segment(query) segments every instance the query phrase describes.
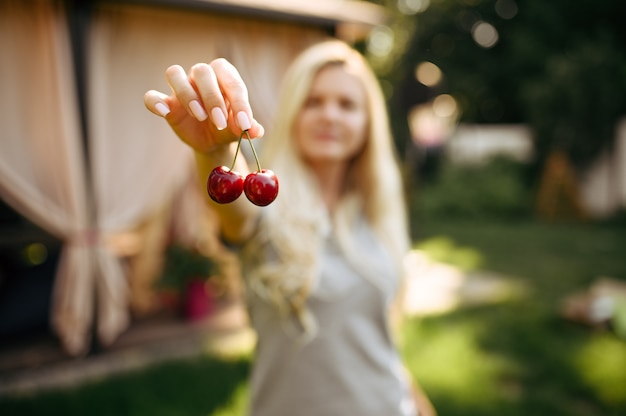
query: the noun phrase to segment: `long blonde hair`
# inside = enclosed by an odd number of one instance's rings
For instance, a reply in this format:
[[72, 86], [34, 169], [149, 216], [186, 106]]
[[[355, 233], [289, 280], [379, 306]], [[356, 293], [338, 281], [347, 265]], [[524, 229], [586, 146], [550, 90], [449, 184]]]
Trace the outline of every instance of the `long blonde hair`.
[[[357, 219], [364, 217], [387, 249], [400, 271], [403, 257], [409, 246], [409, 242], [403, 184], [390, 129], [385, 99], [377, 79], [364, 57], [359, 52], [340, 40], [333, 39], [316, 44], [304, 51], [292, 64], [285, 75], [278, 103], [278, 111], [275, 124], [262, 141], [261, 156], [263, 166], [275, 171], [280, 181], [280, 194], [264, 215], [260, 226], [259, 239], [271, 245], [272, 257], [268, 262], [267, 255], [254, 248], [263, 246], [257, 242], [252, 245], [252, 253], [262, 257], [247, 274], [252, 289], [285, 310], [300, 314], [315, 278], [319, 243], [331, 227], [343, 251], [359, 263], [366, 262], [351, 250], [350, 233]], [[314, 78], [321, 69], [330, 65], [344, 65], [362, 82], [367, 98], [368, 126], [366, 143], [349, 167], [345, 194], [330, 219], [323, 205], [319, 187], [298, 153], [293, 136], [294, 123], [307, 97]]]

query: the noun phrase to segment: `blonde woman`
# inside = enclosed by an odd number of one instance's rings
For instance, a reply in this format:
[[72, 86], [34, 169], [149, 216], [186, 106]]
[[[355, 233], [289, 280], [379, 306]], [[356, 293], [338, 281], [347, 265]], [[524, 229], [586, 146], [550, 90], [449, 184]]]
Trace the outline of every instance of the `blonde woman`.
[[[389, 316], [401, 285], [402, 259], [409, 246], [402, 181], [395, 156], [384, 99], [376, 78], [361, 54], [339, 40], [328, 40], [307, 49], [296, 59], [285, 76], [272, 135], [262, 140], [261, 166], [275, 171], [281, 185], [277, 199], [267, 207], [254, 206], [244, 196], [228, 204], [212, 204], [220, 219], [223, 238], [240, 247], [250, 319], [258, 337], [252, 374], [250, 414], [254, 416], [336, 416], [356, 415], [388, 416], [435, 415], [432, 405], [408, 377], [392, 339]], [[144, 97], [147, 109], [166, 119], [176, 134], [194, 150], [200, 176], [205, 179], [215, 166], [232, 164], [236, 142], [244, 129], [254, 138], [263, 136], [264, 128], [253, 118], [245, 84], [235, 68], [223, 58], [207, 64], [195, 64], [188, 73], [178, 65], [166, 69], [171, 95], [149, 90]], [[251, 170], [241, 156], [235, 169], [245, 175]]]

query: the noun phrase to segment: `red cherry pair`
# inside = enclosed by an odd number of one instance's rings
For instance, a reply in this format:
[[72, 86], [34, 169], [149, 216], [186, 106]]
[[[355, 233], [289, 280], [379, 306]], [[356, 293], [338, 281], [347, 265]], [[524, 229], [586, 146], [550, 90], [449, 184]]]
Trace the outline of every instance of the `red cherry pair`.
[[[278, 180], [275, 174], [271, 170], [265, 169], [261, 169], [257, 155], [247, 130], [244, 130], [240, 136], [235, 155], [231, 167], [219, 166], [213, 169], [208, 178], [207, 183], [207, 191], [212, 200], [218, 203], [223, 204], [233, 202], [244, 192], [249, 201], [258, 206], [266, 206], [273, 202], [278, 194], [279, 186]], [[245, 134], [251, 147], [257, 166], [257, 171], [249, 173], [244, 179], [243, 175], [233, 170], [237, 156], [239, 152], [241, 141]]]

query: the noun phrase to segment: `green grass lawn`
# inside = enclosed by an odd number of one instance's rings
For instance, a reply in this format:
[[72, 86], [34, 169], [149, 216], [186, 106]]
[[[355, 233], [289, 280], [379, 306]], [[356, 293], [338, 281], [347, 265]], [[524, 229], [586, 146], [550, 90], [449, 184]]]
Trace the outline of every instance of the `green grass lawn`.
[[162, 363], [144, 370], [116, 376], [74, 388], [11, 399], [0, 399], [0, 415], [6, 416], [21, 415], [43, 416], [48, 415], [105, 416], [160, 416], [207, 415], [232, 416], [244, 414], [245, 404], [245, 391], [250, 365], [249, 358], [241, 357], [234, 359], [220, 359], [207, 355], [192, 359]]
[[[437, 259], [457, 264], [465, 268], [477, 268], [497, 272], [529, 289], [505, 301], [463, 308], [440, 315], [411, 319], [405, 323], [402, 333], [402, 350], [411, 370], [431, 397], [441, 416], [513, 416], [518, 415], [609, 416], [626, 415], [626, 343], [609, 330], [591, 329], [563, 320], [558, 313], [559, 302], [566, 294], [585, 289], [598, 276], [611, 276], [626, 280], [626, 227], [615, 225], [549, 225], [529, 221], [500, 223], [476, 222], [424, 221], [415, 228], [416, 243], [428, 248]], [[217, 415], [241, 415], [245, 406], [250, 360], [246, 357], [224, 360], [206, 355], [193, 360], [165, 363], [142, 371], [111, 378], [76, 388], [16, 399], [0, 399], [0, 415]], [[437, 246], [434, 242], [445, 241], [444, 250]]]
[[449, 253], [435, 251], [435, 256], [463, 265], [463, 257], [453, 253], [473, 253], [471, 266], [501, 273], [509, 279], [524, 283], [529, 290], [504, 302], [457, 310], [446, 315], [410, 320], [404, 329], [404, 352], [411, 369], [431, 396], [441, 415], [569, 415], [626, 415], [626, 343], [607, 330], [593, 330], [564, 320], [558, 315], [559, 302], [569, 293], [585, 289], [597, 276], [610, 276], [626, 280], [626, 227], [613, 225], [552, 225], [529, 222], [514, 223], [424, 223], [418, 226], [415, 240], [429, 248], [428, 241], [448, 240]]

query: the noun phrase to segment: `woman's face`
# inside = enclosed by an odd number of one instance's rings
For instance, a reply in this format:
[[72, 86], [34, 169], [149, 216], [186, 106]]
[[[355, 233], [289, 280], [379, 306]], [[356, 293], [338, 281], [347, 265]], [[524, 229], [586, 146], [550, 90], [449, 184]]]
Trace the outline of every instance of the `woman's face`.
[[308, 164], [313, 165], [332, 163], [345, 163], [355, 156], [363, 147], [366, 139], [368, 119], [366, 104], [366, 94], [363, 86], [359, 80], [339, 65], [332, 65], [322, 69], [314, 78], [309, 93], [295, 121], [295, 136], [298, 149], [301, 155]]

